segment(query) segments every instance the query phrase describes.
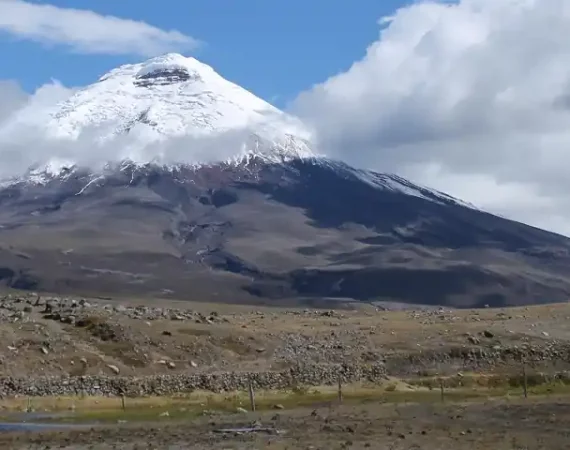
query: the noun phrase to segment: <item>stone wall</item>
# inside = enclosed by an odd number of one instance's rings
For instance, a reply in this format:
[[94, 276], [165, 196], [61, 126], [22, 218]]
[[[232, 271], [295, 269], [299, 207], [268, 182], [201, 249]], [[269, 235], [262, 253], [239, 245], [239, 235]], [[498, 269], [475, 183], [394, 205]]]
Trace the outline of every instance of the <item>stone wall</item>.
[[96, 376], [19, 378], [9, 377], [0, 377], [0, 397], [25, 396], [72, 396], [77, 395], [100, 396], [135, 396], [172, 395], [200, 390], [215, 392], [246, 390], [250, 379], [256, 389], [284, 389], [302, 386], [334, 385], [338, 383], [339, 374], [344, 383], [364, 381], [373, 382], [380, 382], [386, 379], [386, 373], [383, 365], [367, 365], [331, 366], [307, 366], [278, 371], [256, 372], [233, 372], [198, 374], [194, 373], [150, 376], [144, 377]]
[[0, 396], [62, 396], [71, 395], [133, 396], [172, 395], [200, 390], [215, 392], [247, 390], [250, 378], [255, 388], [271, 390], [292, 388], [302, 386], [337, 385], [339, 374], [345, 384], [362, 381], [381, 382], [389, 375], [399, 377], [433, 376], [439, 374], [449, 376], [462, 372], [478, 372], [489, 373], [509, 370], [519, 374], [523, 360], [528, 368], [535, 371], [557, 372], [570, 370], [570, 347], [557, 345], [513, 347], [496, 345], [492, 348], [477, 348], [459, 347], [438, 351], [427, 351], [389, 356], [380, 362], [369, 364], [306, 364], [279, 371], [226, 372], [192, 372], [140, 377], [112, 376], [86, 376], [4, 377], [0, 377]]
[[387, 357], [384, 362], [387, 373], [393, 376], [403, 377], [433, 375], [437, 373], [444, 375], [452, 375], [458, 371], [487, 372], [509, 369], [520, 370], [523, 360], [528, 367], [543, 370], [570, 370], [570, 346], [552, 342], [541, 345], [524, 344], [519, 346], [495, 345], [491, 347], [476, 347], [456, 346], [441, 351], [429, 350]]

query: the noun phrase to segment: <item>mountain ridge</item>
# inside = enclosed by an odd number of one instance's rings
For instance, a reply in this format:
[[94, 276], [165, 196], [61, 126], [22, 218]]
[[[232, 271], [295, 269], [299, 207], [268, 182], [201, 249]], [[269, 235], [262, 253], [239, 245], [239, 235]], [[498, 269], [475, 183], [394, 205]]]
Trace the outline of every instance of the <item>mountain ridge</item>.
[[[413, 183], [398, 176], [354, 168], [314, 150], [310, 134], [300, 122], [223, 78], [195, 59], [169, 54], [141, 63], [118, 67], [58, 105], [31, 116], [47, 118], [42, 124], [52, 142], [68, 146], [70, 157], [40, 161], [26, 172], [0, 183], [0, 283], [13, 288], [68, 293], [104, 293], [108, 295], [140, 295], [209, 301], [268, 303], [318, 301], [322, 299], [479, 307], [566, 301], [570, 295], [570, 239], [490, 214], [446, 194]], [[86, 164], [78, 156], [84, 138], [92, 153], [104, 155], [98, 164]]]
[[142, 295], [222, 301], [276, 303], [298, 299], [343, 299], [465, 306], [524, 304], [566, 300], [570, 292], [566, 269], [569, 261], [570, 239], [469, 208], [446, 197], [429, 198], [430, 192], [392, 189], [398, 179], [386, 177], [387, 187], [373, 186], [354, 174], [349, 166], [307, 159], [271, 164], [259, 159], [246, 166], [229, 164], [180, 169], [128, 166], [85, 188], [85, 180], [76, 177], [56, 178], [43, 185], [18, 184], [0, 190], [0, 254], [5, 275], [0, 280], [8, 285], [38, 290], [119, 295]]

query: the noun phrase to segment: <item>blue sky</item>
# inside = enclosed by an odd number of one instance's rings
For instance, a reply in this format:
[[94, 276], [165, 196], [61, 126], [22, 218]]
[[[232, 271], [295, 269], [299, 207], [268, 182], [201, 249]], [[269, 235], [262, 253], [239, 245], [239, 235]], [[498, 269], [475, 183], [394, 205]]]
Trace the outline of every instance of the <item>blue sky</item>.
[[[403, 2], [396, 0], [365, 0], [341, 1], [319, 0], [238, 0], [172, 0], [152, 1], [130, 0], [61, 0], [35, 1], [26, 3], [49, 4], [63, 8], [88, 9], [99, 14], [145, 22], [163, 30], [175, 29], [204, 43], [199, 48], [186, 52], [211, 65], [224, 76], [279, 106], [283, 106], [300, 92], [338, 72], [348, 69], [353, 62], [362, 58], [368, 45], [377, 39], [379, 31], [378, 19], [393, 13]], [[126, 62], [137, 61], [145, 58], [138, 55], [120, 55], [84, 54], [74, 51], [61, 44], [48, 44], [30, 41], [11, 34], [0, 32], [0, 55], [5, 63], [0, 66], [0, 79], [17, 79], [28, 92], [54, 78], [69, 86], [87, 85], [111, 68]]]

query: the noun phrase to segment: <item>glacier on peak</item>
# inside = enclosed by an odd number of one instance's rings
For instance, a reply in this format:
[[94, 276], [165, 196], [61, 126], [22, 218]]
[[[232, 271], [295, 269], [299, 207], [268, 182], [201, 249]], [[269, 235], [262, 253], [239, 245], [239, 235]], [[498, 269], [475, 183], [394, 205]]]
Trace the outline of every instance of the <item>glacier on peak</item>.
[[53, 99], [42, 97], [42, 101], [30, 103], [17, 111], [7, 120], [0, 124], [0, 142], [4, 152], [20, 154], [19, 162], [2, 170], [1, 177], [21, 176], [25, 171], [30, 178], [38, 173], [52, 174], [63, 160], [73, 166], [99, 168], [109, 161], [133, 160], [141, 164], [157, 161], [161, 164], [209, 164], [244, 161], [254, 157], [273, 162], [318, 156], [314, 150], [310, 131], [299, 119], [282, 111], [236, 84], [223, 78], [211, 67], [191, 57], [171, 53], [134, 64], [126, 64], [113, 69], [88, 86], [72, 90], [60, 89]]
[[[193, 136], [209, 136], [229, 132], [246, 131], [248, 135], [256, 135], [267, 141], [293, 141], [298, 143], [297, 148], [292, 148], [292, 157], [313, 156], [313, 152], [309, 150], [310, 133], [300, 120], [285, 113], [241, 87], [223, 78], [210, 67], [193, 58], [175, 54], [166, 54], [141, 63], [124, 65], [110, 71], [93, 84], [81, 89], [51, 111], [47, 126], [48, 133], [53, 137], [75, 139], [88, 128], [109, 129], [100, 136], [101, 141], [138, 129], [142, 145], [175, 137]], [[241, 149], [241, 143], [236, 143], [236, 149]]]

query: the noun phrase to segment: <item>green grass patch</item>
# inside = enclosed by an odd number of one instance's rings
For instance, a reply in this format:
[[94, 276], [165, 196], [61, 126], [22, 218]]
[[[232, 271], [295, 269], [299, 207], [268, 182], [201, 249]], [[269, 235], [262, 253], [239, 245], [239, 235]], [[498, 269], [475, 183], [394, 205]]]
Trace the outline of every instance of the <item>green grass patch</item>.
[[[34, 398], [28, 400], [23, 398], [1, 401], [0, 406], [6, 411], [25, 411], [27, 407], [36, 411], [67, 412], [68, 417], [54, 417], [52, 421], [81, 423], [129, 421], [128, 422], [187, 420], [203, 415], [218, 414], [241, 414], [240, 409], [250, 410], [248, 392], [216, 393], [197, 391], [187, 395], [176, 397], [156, 397], [126, 398], [124, 410], [120, 398], [98, 397]], [[374, 402], [382, 404], [423, 403], [440, 403], [442, 399], [438, 379], [429, 378], [406, 383], [395, 379], [380, 385], [343, 385], [343, 404], [354, 405]], [[290, 390], [256, 392], [256, 410], [263, 411], [274, 409], [293, 409], [303, 407], [324, 407], [338, 405], [338, 392], [335, 386], [310, 387], [299, 386]], [[449, 379], [444, 380], [444, 395], [443, 399], [446, 403], [483, 401], [500, 398], [523, 397], [523, 388], [514, 377], [496, 378], [494, 382], [476, 380], [477, 376], [463, 375], [462, 382], [470, 380], [471, 384], [452, 387], [448, 387]], [[528, 396], [570, 395], [570, 385], [565, 381], [560, 380], [547, 383], [540, 383], [541, 378], [529, 378], [528, 377]]]
[[[159, 397], [143, 399], [126, 399], [124, 411], [119, 399], [110, 399], [99, 407], [92, 408], [78, 407], [66, 417], [53, 419], [54, 421], [79, 423], [83, 422], [152, 421], [191, 419], [206, 414], [238, 414], [238, 408], [249, 410], [250, 406], [248, 394], [240, 392], [228, 394], [206, 394], [200, 393], [193, 398], [191, 395], [184, 399]], [[256, 393], [256, 410], [261, 411], [275, 409], [279, 404], [279, 409], [293, 409], [303, 407], [316, 407], [333, 406], [338, 404], [338, 392], [332, 388], [315, 389], [311, 388], [304, 391], [266, 391]], [[426, 390], [408, 391], [387, 391], [381, 388], [361, 388], [353, 389], [347, 388], [343, 393], [343, 404], [357, 404], [376, 402], [387, 404], [437, 402], [441, 401], [440, 392]], [[445, 393], [445, 401], [454, 402], [480, 398], [488, 399], [490, 392], [474, 390], [451, 390]], [[109, 400], [114, 400], [112, 405]]]

